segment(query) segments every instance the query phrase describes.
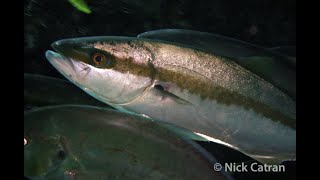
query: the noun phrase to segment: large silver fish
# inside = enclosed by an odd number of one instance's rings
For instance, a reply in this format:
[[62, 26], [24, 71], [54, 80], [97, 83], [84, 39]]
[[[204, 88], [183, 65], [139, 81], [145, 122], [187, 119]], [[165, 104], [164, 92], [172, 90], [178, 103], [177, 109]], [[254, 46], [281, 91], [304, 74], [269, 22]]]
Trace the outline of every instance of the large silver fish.
[[95, 180], [129, 179], [133, 180], [148, 179], [179, 179], [183, 180], [188, 179], [233, 179], [227, 172], [223, 171], [219, 172], [214, 170], [214, 164], [217, 163], [216, 159], [194, 142], [179, 137], [156, 122], [137, 116], [103, 108], [86, 106], [72, 105], [64, 105], [60, 106], [53, 106], [36, 109], [25, 112], [24, 117], [24, 175], [33, 179], [47, 179], [54, 180], [69, 179], [86, 180], [90, 179]]
[[204, 136], [209, 140], [221, 143], [240, 151], [262, 162], [271, 163], [278, 163], [284, 160], [295, 159], [296, 155], [296, 103], [292, 98], [275, 86], [259, 76], [236, 63], [235, 59], [218, 55], [212, 52], [204, 51], [180, 44], [166, 41], [132, 37], [98, 36], [59, 40], [51, 45], [58, 52], [46, 51], [46, 57], [53, 66], [68, 79], [92, 96], [120, 110], [146, 115], [151, 118], [168, 122], [184, 127]]

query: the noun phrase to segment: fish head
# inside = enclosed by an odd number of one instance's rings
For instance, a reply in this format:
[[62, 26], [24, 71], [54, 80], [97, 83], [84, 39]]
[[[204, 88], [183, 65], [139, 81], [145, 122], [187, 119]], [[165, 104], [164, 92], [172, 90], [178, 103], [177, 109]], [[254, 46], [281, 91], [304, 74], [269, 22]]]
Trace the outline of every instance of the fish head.
[[51, 172], [57, 171], [66, 158], [66, 151], [64, 147], [61, 143], [61, 138], [57, 137], [47, 137], [39, 134], [30, 131], [24, 135], [24, 175], [30, 177], [43, 176]]
[[53, 43], [52, 46], [56, 52], [50, 51], [50, 50], [46, 52], [46, 56], [50, 63], [64, 76], [79, 87], [95, 98], [109, 104], [122, 104], [129, 103], [142, 95], [153, 83], [153, 78], [155, 74], [155, 70], [152, 67], [152, 54], [148, 49], [144, 47], [143, 43], [136, 38], [124, 37], [102, 36], [96, 37], [86, 37], [60, 40]]

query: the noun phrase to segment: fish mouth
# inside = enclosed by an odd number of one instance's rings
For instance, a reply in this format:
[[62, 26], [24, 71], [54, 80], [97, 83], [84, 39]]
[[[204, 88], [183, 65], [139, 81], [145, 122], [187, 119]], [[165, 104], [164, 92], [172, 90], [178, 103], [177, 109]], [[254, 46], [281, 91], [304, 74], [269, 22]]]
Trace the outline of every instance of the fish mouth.
[[87, 75], [90, 73], [91, 67], [87, 64], [78, 59], [77, 60], [78, 55], [84, 55], [78, 50], [86, 46], [80, 43], [75, 39], [63, 39], [53, 42], [51, 45], [54, 51], [48, 50], [46, 53], [46, 57], [53, 66], [65, 77], [73, 83], [85, 81]]
[[77, 75], [76, 76], [73, 60], [62, 55], [59, 51], [55, 52], [56, 51], [47, 50], [45, 54], [46, 57], [50, 64], [51, 64], [65, 77], [69, 80], [73, 82], [75, 82]]

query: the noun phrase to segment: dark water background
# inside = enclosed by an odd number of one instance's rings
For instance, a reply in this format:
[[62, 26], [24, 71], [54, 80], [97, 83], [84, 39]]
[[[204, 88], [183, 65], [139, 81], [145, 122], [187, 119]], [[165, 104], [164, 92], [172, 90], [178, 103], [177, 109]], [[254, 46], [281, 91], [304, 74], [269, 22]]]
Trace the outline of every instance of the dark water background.
[[[29, 73], [45, 75], [64, 79], [46, 60], [44, 54], [46, 50], [51, 49], [50, 44], [56, 40], [73, 37], [87, 36], [108, 35], [135, 36], [145, 31], [168, 28], [174, 28], [189, 29], [219, 34], [238, 39], [265, 47], [270, 47], [292, 45], [296, 45], [296, 0], [243, 0], [239, 1], [223, 0], [105, 0], [88, 0], [86, 1], [92, 12], [91, 14], [86, 14], [79, 11], [75, 8], [66, 0], [24, 0], [24, 72]], [[236, 152], [215, 144], [207, 143], [199, 143], [213, 154], [216, 158], [222, 162], [230, 162], [248, 160], [249, 158]], [[287, 163], [286, 173], [237, 173], [233, 175], [237, 179], [259, 179], [264, 178], [268, 179], [272, 178], [295, 179], [296, 175], [295, 163]]]
[[191, 0], [87, 0], [88, 5], [93, 12], [88, 15], [79, 11], [75, 8], [66, 0], [24, 0], [24, 72], [33, 73], [61, 77], [46, 61], [44, 53], [47, 49], [51, 49], [50, 44], [59, 39], [82, 36], [111, 35], [134, 36], [140, 33], [151, 30], [167, 28], [179, 28], [196, 30], [219, 34], [238, 39], [266, 47], [270, 47], [296, 44], [296, 0], [243, 0], [239, 1], [223, 0], [203, 0], [199, 1]]

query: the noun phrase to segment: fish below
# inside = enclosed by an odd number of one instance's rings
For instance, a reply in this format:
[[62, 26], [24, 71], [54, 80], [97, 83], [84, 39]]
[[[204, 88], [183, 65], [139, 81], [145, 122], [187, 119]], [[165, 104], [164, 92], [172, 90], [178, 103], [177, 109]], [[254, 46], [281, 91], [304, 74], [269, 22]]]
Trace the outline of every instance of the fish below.
[[[227, 57], [227, 52], [231, 51], [233, 46], [229, 46], [222, 56], [217, 53], [204, 50], [183, 44], [166, 40], [144, 37], [102, 36], [58, 40], [51, 45], [56, 52], [48, 50], [46, 56], [50, 63], [64, 76], [80, 88], [95, 98], [121, 111], [145, 115], [153, 119], [168, 122], [188, 129], [210, 141], [218, 142], [241, 152], [261, 162], [271, 164], [277, 164], [285, 160], [295, 160], [296, 154], [296, 104], [294, 99], [281, 90], [281, 84], [282, 80], [268, 74], [260, 76], [259, 71], [254, 71], [250, 62], [250, 69], [238, 62], [236, 56]], [[254, 58], [258, 68], [267, 62], [269, 58]], [[283, 65], [271, 63], [275, 69], [286, 69]], [[237, 47], [241, 46], [241, 42], [227, 40], [230, 43], [238, 43]], [[253, 59], [251, 57], [247, 57], [248, 62]], [[255, 57], [260, 55], [252, 53]], [[280, 71], [284, 73], [293, 71]], [[246, 45], [242, 48], [250, 48]], [[224, 39], [220, 37], [220, 42]]]
[[180, 137], [160, 124], [142, 117], [124, 113], [117, 111], [99, 107], [76, 105], [60, 105], [58, 106], [49, 106], [26, 111], [24, 115], [24, 175], [32, 179], [49, 179], [53, 180], [70, 179], [90, 179], [94, 180], [105, 179], [138, 179], [187, 179], [191, 180], [196, 179], [233, 179], [226, 171], [215, 171], [212, 166], [217, 162], [215, 158], [194, 142]]

